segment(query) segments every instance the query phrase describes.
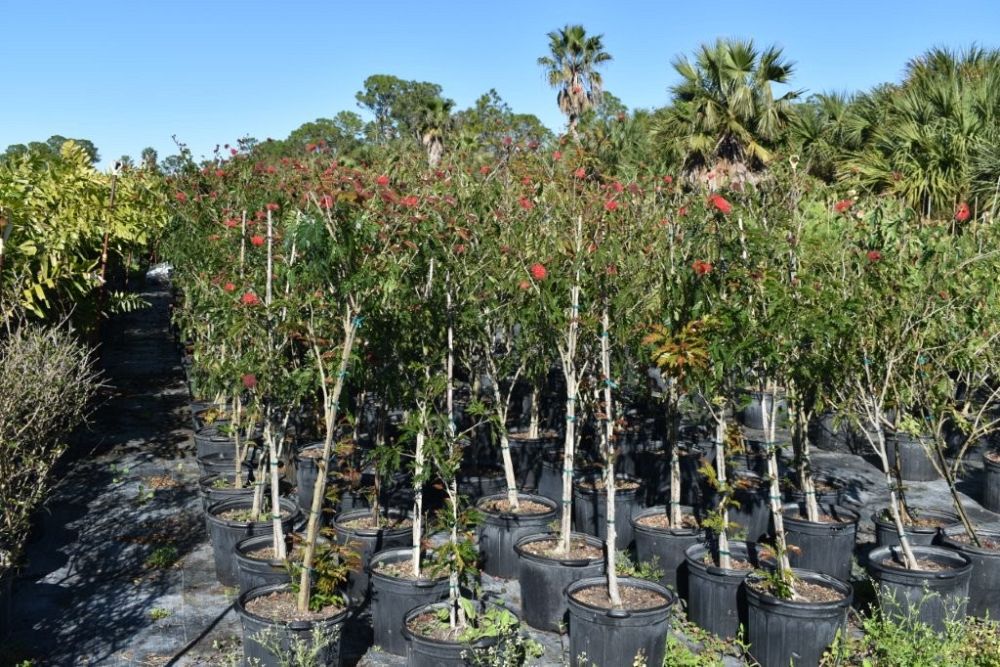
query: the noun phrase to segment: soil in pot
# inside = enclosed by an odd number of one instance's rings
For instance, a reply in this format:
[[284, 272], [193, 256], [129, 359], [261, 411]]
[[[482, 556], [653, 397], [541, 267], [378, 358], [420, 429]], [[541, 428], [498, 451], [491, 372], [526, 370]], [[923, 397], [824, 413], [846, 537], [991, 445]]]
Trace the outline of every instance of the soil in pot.
[[904, 567], [897, 547], [884, 546], [875, 548], [869, 553], [867, 567], [872, 578], [875, 582], [880, 604], [885, 614], [902, 619], [914, 617], [939, 632], [945, 630], [945, 621], [951, 619], [959, 620], [965, 617], [972, 566], [970, 559], [962, 553], [934, 546], [915, 546], [911, 548], [922, 569], [909, 570]]
[[731, 639], [737, 637], [741, 625], [746, 623], [747, 615], [746, 598], [742, 583], [755, 567], [756, 556], [752, 547], [740, 542], [728, 542], [733, 562], [731, 568], [718, 568], [709, 545], [697, 544], [689, 547], [685, 555], [688, 572], [688, 585], [687, 612], [689, 620], [705, 630], [725, 639]]
[[[575, 482], [573, 489], [573, 508], [574, 528], [578, 531], [594, 535], [603, 540], [607, 538], [607, 495], [603, 478], [594, 478]], [[616, 550], [627, 550], [633, 541], [631, 518], [642, 509], [642, 490], [641, 483], [633, 478], [623, 476], [616, 479], [615, 506]]]
[[410, 610], [445, 599], [448, 595], [448, 580], [447, 575], [414, 577], [411, 564], [412, 548], [385, 550], [373, 556], [370, 567], [371, 581], [371, 610], [375, 645], [392, 654], [405, 656], [407, 643], [402, 631], [406, 613]]
[[406, 516], [400, 513], [392, 513], [377, 520], [367, 508], [340, 513], [335, 519], [333, 525], [338, 543], [350, 546], [359, 554], [359, 569], [350, 571], [348, 592], [360, 607], [367, 603], [370, 583], [368, 568], [373, 554], [390, 548], [412, 546], [412, 521]]
[[[293, 651], [295, 646], [305, 644], [317, 653], [315, 665], [340, 665], [340, 651], [343, 627], [348, 615], [348, 608], [331, 606], [315, 612], [311, 611], [301, 612], [297, 610], [296, 597], [284, 584], [257, 588], [241, 595], [234, 604], [243, 628], [244, 664], [265, 667], [279, 667], [287, 663], [287, 656]], [[321, 637], [322, 645], [317, 647], [312, 643], [317, 636]]]
[[976, 547], [962, 527], [955, 527], [943, 532], [941, 536], [941, 545], [959, 552], [966, 556], [972, 563], [972, 572], [970, 577], [967, 615], [980, 618], [1000, 619], [1000, 531], [984, 530], [976, 530], [981, 545]]
[[524, 537], [514, 546], [519, 560], [519, 579], [522, 595], [522, 608], [523, 620], [533, 628], [553, 632], [559, 632], [565, 629], [566, 616], [568, 608], [563, 592], [569, 584], [580, 579], [602, 575], [605, 566], [603, 544], [597, 537], [575, 533], [572, 536], [572, 547], [569, 553], [560, 552], [558, 536], [551, 534], [538, 534]]
[[[248, 538], [236, 544], [234, 556], [241, 593], [266, 585], [282, 584], [290, 582], [290, 576], [286, 561], [276, 559], [274, 552], [272, 535], [266, 534]], [[298, 533], [286, 535], [286, 551], [289, 561], [301, 563], [304, 551], [304, 535]], [[321, 545], [328, 541], [320, 535], [317, 543]]]
[[[904, 521], [904, 528], [911, 545], [921, 545], [925, 546], [933, 544], [939, 532], [957, 525], [961, 522], [957, 515], [952, 512], [910, 509], [910, 521]], [[880, 546], [899, 546], [899, 539], [895, 526], [887, 509], [880, 509], [871, 516], [876, 528], [876, 543]]]
[[859, 515], [851, 510], [833, 505], [820, 506], [819, 522], [810, 522], [806, 517], [804, 504], [792, 503], [785, 505], [783, 512], [789, 560], [793, 567], [822, 573], [842, 581], [849, 581], [859, 519]]
[[678, 598], [667, 589], [655, 583], [631, 578], [619, 578], [622, 608], [613, 609], [607, 590], [607, 582], [603, 576], [576, 581], [565, 589], [569, 611], [570, 664], [575, 666], [635, 664], [641, 655], [647, 665], [662, 665], [665, 649], [664, 639], [670, 627], [670, 609]]
[[525, 494], [518, 494], [518, 511], [512, 513], [506, 493], [484, 497], [476, 504], [482, 518], [477, 528], [479, 554], [482, 561], [482, 570], [492, 576], [509, 579], [518, 577], [519, 564], [514, 545], [523, 537], [545, 531], [551, 522], [557, 519], [557, 504], [548, 498]]
[[202, 476], [199, 480], [199, 492], [202, 498], [203, 509], [207, 510], [211, 505], [225, 500], [250, 498], [253, 494], [255, 488], [253, 482], [244, 477], [241, 488], [234, 488], [234, 473], [228, 474], [214, 474]]
[[411, 610], [405, 614], [402, 632], [407, 642], [407, 667], [464, 667], [471, 664], [479, 664], [485, 655], [469, 656], [470, 653], [483, 653], [498, 643], [496, 637], [487, 637], [473, 642], [463, 641], [457, 636], [458, 632], [439, 622], [438, 617], [439, 610], [446, 609], [449, 602], [428, 605]]
[[[250, 522], [252, 499], [235, 499], [223, 501], [212, 506], [205, 512], [212, 547], [217, 579], [225, 586], [238, 586], [238, 576], [234, 557], [236, 544], [242, 540], [253, 536], [266, 534], [273, 530], [273, 525], [268, 512], [262, 512], [258, 521]], [[293, 526], [301, 517], [298, 507], [291, 500], [281, 499], [282, 528], [286, 534], [291, 532]]]
[[796, 599], [790, 600], [778, 598], [768, 590], [764, 581], [755, 574], [745, 580], [745, 590], [748, 606], [747, 633], [751, 654], [761, 667], [813, 666], [819, 664], [825, 650], [846, 626], [847, 615], [853, 596], [853, 590], [850, 585], [827, 575], [800, 569], [794, 569]]
[[682, 526], [677, 528], [669, 528], [668, 507], [659, 506], [642, 511], [632, 519], [636, 558], [639, 563], [654, 563], [663, 573], [659, 581], [661, 585], [676, 591], [682, 598], [688, 594], [686, 557], [685, 553], [689, 547], [704, 541], [704, 532], [700, 527], [692, 509], [688, 507], [681, 507], [683, 517]]

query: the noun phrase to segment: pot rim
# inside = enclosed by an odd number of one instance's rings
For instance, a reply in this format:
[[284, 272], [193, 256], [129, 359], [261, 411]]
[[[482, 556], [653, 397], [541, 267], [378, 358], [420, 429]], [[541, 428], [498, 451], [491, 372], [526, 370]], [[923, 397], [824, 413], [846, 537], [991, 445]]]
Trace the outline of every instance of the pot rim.
[[758, 590], [748, 585], [748, 580], [752, 579], [756, 581], [762, 578], [759, 573], [752, 573], [743, 584], [748, 597], [752, 597], [763, 605], [799, 609], [833, 609], [850, 606], [853, 600], [853, 586], [848, 582], [842, 581], [829, 575], [811, 570], [796, 568], [792, 568], [793, 574], [797, 577], [805, 580], [810, 583], [822, 583], [842, 594], [843, 598], [832, 601], [807, 601], [785, 600], [777, 597], [768, 592]]
[[[682, 537], [687, 537], [696, 536], [705, 532], [705, 529], [701, 527], [693, 528], [667, 528], [644, 525], [639, 523], [640, 519], [650, 516], [665, 514], [667, 510], [667, 506], [663, 505], [659, 505], [644, 509], [633, 516], [630, 520], [634, 530], [641, 532], [654, 533], [658, 535], [672, 535]], [[681, 505], [682, 510], [687, 509], [693, 515], [693, 508], [688, 505]]]
[[551, 532], [541, 532], [524, 536], [515, 543], [514, 549], [519, 558], [541, 563], [559, 565], [570, 567], [585, 567], [591, 565], [604, 563], [604, 542], [595, 536], [571, 531], [571, 540], [581, 539], [589, 545], [600, 548], [602, 554], [599, 558], [589, 559], [565, 559], [551, 558], [530, 553], [523, 548], [527, 543], [551, 540], [558, 540], [558, 534]]
[[587, 610], [599, 612], [610, 618], [621, 618], [642, 617], [658, 615], [672, 607], [677, 601], [677, 595], [662, 585], [646, 580], [629, 577], [618, 577], [619, 585], [650, 590], [665, 597], [665, 603], [656, 606], [642, 609], [624, 609], [620, 610], [590, 604], [574, 598], [572, 594], [586, 588], [594, 588], [607, 585], [606, 575], [579, 579], [568, 584], [563, 591], [563, 595], [570, 606], [574, 605]]
[[[964, 533], [964, 526], [958, 525], [941, 530], [941, 539], [947, 546], [960, 552], [968, 552], [980, 556], [992, 557], [1000, 559], [1000, 549], [990, 549], [983, 547], [978, 547], [970, 543], [969, 544], [953, 539], [952, 535], [959, 532]], [[980, 536], [985, 536], [1000, 541], [1000, 530], [982, 529], [977, 529], [976, 533]]]
[[508, 498], [506, 492], [481, 497], [476, 503], [476, 509], [480, 512], [489, 517], [498, 518], [505, 520], [514, 520], [544, 517], [558, 512], [558, 504], [554, 501], [546, 497], [535, 494], [525, 493], [518, 490], [517, 495], [519, 500], [528, 500], [540, 504], [546, 505], [547, 511], [527, 514], [521, 514], [510, 512], [499, 512], [485, 508], [483, 505], [494, 500], [504, 500]]
[[894, 546], [877, 547], [868, 554], [866, 566], [870, 569], [882, 573], [888, 573], [917, 580], [943, 580], [959, 578], [972, 570], [972, 560], [962, 552], [933, 546], [919, 546], [913, 545], [911, 549], [917, 558], [931, 556], [953, 561], [957, 559], [962, 561], [962, 565], [948, 570], [942, 571], [915, 570], [885, 566], [881, 561], [886, 557], [892, 557], [898, 547]]
[[[497, 643], [497, 637], [486, 637], [473, 642], [454, 641], [437, 639], [414, 633], [409, 627], [409, 622], [417, 616], [427, 611], [439, 609], [449, 605], [450, 601], [441, 601], [416, 607], [406, 612], [400, 629], [401, 633], [407, 641], [419, 641], [434, 645], [453, 647], [464, 646], [475, 649], [489, 647]], [[516, 617], [519, 627], [522, 621], [519, 615], [500, 601], [493, 600], [487, 601], [479, 600], [480, 604], [488, 604], [505, 609]]]
[[[704, 543], [693, 544], [685, 550], [685, 560], [688, 565], [714, 576], [720, 576], [733, 579], [743, 579], [753, 571], [748, 570], [725, 568], [718, 566], [705, 564], [700, 557], [694, 557], [700, 551], [704, 551], [700, 556], [711, 552], [709, 545]], [[748, 561], [751, 557], [751, 550], [749, 545], [742, 541], [729, 541], [730, 555], [745, 557]]]
[[[379, 534], [391, 534], [409, 532], [412, 530], [412, 526], [408, 526], [396, 528], [389, 527], [375, 528], [353, 528], [343, 525], [343, 520], [351, 520], [365, 516], [371, 516], [372, 512], [370, 508], [363, 508], [359, 509], [354, 509], [339, 513], [333, 519], [333, 524], [336, 529], [343, 532], [370, 538], [378, 537]], [[397, 518], [406, 519], [410, 519], [409, 512], [390, 510], [386, 513], [390, 515], [395, 514]]]
[[345, 600], [345, 605], [340, 611], [330, 617], [305, 621], [280, 621], [262, 616], [252, 612], [246, 608], [246, 603], [253, 599], [274, 592], [284, 591], [291, 592], [290, 584], [269, 584], [253, 588], [239, 595], [233, 604], [238, 614], [269, 625], [299, 629], [308, 629], [318, 624], [322, 625], [339, 622], [351, 612], [351, 601], [346, 592], [342, 594]]
[[445, 574], [435, 578], [420, 578], [416, 579], [404, 577], [396, 577], [377, 570], [375, 566], [386, 559], [398, 555], [404, 557], [400, 560], [406, 560], [412, 555], [412, 547], [392, 547], [394, 548], [385, 549], [374, 554], [365, 568], [372, 578], [379, 578], [394, 582], [412, 582], [415, 588], [424, 588], [439, 584], [448, 580], [448, 575]]
[[827, 504], [820, 506], [820, 513], [830, 517], [830, 512], [824, 509], [832, 509], [852, 520], [845, 522], [812, 522], [801, 516], [801, 503], [797, 502], [790, 502], [783, 505], [782, 510], [783, 518], [798, 523], [808, 524], [812, 526], [827, 526], [833, 529], [837, 528], [846, 529], [852, 526], [856, 527], [860, 520], [860, 514], [850, 508], [837, 504]]
[[[908, 526], [904, 524], [904, 528], [907, 533], [923, 534], [934, 533], [951, 527], [956, 524], [960, 523], [960, 519], [957, 514], [946, 510], [931, 510], [919, 509], [916, 516], [928, 516], [934, 518], [946, 519], [950, 521], [949, 525], [932, 527], [916, 526]], [[895, 531], [895, 526], [892, 519], [885, 519], [879, 518], [888, 507], [880, 507], [873, 512], [871, 519], [877, 525], [888, 526]]]
[[[212, 504], [205, 511], [208, 520], [232, 527], [242, 527], [250, 525], [271, 524], [272, 518], [267, 518], [256, 522], [244, 521], [238, 521], [223, 519], [217, 515], [220, 510], [221, 506], [230, 504], [235, 505], [245, 505], [252, 507], [253, 500], [243, 497], [225, 499]], [[288, 517], [282, 519], [282, 523], [289, 522], [293, 523], [301, 516], [301, 511], [295, 503], [291, 499], [285, 498], [280, 498], [280, 504], [292, 508]], [[228, 507], [224, 509], [236, 509], [236, 507]]]

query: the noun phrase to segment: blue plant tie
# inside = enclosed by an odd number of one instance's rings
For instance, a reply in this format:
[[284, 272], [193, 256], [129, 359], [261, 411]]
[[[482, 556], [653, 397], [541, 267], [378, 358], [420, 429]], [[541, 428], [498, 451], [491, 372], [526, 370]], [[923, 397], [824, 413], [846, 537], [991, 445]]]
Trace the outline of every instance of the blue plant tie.
[[360, 328], [362, 325], [365, 319], [363, 316], [355, 316], [352, 321], [352, 325], [356, 328]]
[[605, 379], [604, 381], [605, 385], [613, 388], [617, 388], [618, 387], [617, 383], [610, 379]]
[[565, 419], [569, 422], [574, 422], [576, 421], [576, 417], [571, 415], [567, 415]]
[[732, 555], [730, 551], [726, 550], [719, 550], [719, 555], [721, 556], [725, 555], [726, 556], [730, 556]]
[[347, 376], [348, 374], [348, 370], [338, 371], [338, 376], [342, 378]]

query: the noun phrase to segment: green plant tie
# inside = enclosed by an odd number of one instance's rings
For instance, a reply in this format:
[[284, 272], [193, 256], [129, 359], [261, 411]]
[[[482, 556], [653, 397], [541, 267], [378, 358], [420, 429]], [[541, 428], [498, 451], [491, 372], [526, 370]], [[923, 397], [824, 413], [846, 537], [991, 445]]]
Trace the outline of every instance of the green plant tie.
[[605, 379], [604, 381], [605, 385], [614, 388], [618, 387], [617, 383], [610, 379]]
[[276, 514], [272, 513], [271, 515], [271, 519], [274, 520], [276, 519], [279, 520], [281, 519], [281, 514]]
[[347, 376], [348, 374], [348, 370], [338, 371], [338, 376], [342, 378]]
[[565, 419], [569, 422], [574, 422], [576, 421], [576, 417], [571, 415], [567, 415]]
[[769, 495], [770, 500], [775, 501], [779, 501], [781, 500], [781, 496], [775, 496], [771, 495], [770, 497]]
[[816, 492], [814, 491], [804, 491], [803, 493], [806, 495], [816, 495]]
[[726, 550], [719, 550], [719, 552], [718, 552], [720, 556], [730, 556], [732, 555], [730, 551]]
[[572, 502], [572, 500], [568, 500], [564, 499], [560, 501], [564, 505], [570, 505]]

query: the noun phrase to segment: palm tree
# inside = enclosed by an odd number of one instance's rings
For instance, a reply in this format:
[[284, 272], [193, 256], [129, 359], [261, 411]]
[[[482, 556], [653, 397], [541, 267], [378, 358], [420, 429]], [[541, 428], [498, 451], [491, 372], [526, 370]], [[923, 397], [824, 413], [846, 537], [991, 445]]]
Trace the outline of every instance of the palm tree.
[[848, 121], [850, 117], [852, 98], [842, 93], [825, 93], [812, 96], [805, 102], [797, 107], [791, 119], [788, 131], [789, 147], [799, 155], [805, 172], [828, 183], [832, 183], [836, 180], [838, 163], [845, 157], [845, 150], [852, 146], [848, 133]]
[[762, 170], [772, 157], [772, 147], [779, 140], [793, 113], [792, 102], [799, 97], [800, 91], [791, 90], [776, 98], [771, 84], [787, 84], [793, 72], [793, 63], [782, 58], [782, 50], [772, 45], [759, 53], [751, 40], [720, 39], [713, 45], [702, 45], [693, 61], [684, 56], [676, 59], [673, 64], [682, 81], [672, 87], [673, 103], [656, 132], [656, 137], [669, 143], [682, 161], [688, 176], [714, 184], [717, 176], [728, 175], [730, 180], [741, 181], [752, 177], [753, 173]]
[[427, 101], [422, 108], [420, 114], [420, 133], [421, 141], [427, 153], [428, 165], [432, 168], [437, 167], [444, 153], [444, 135], [452, 125], [453, 121], [451, 114], [454, 101], [436, 97]]
[[600, 101], [604, 82], [595, 68], [612, 59], [611, 55], [604, 50], [603, 35], [588, 36], [582, 25], [568, 25], [561, 29], [548, 33], [550, 55], [538, 58], [538, 64], [544, 68], [550, 85], [558, 89], [557, 100], [560, 110], [568, 117], [568, 127], [570, 134], [576, 137], [576, 127], [582, 114]]

